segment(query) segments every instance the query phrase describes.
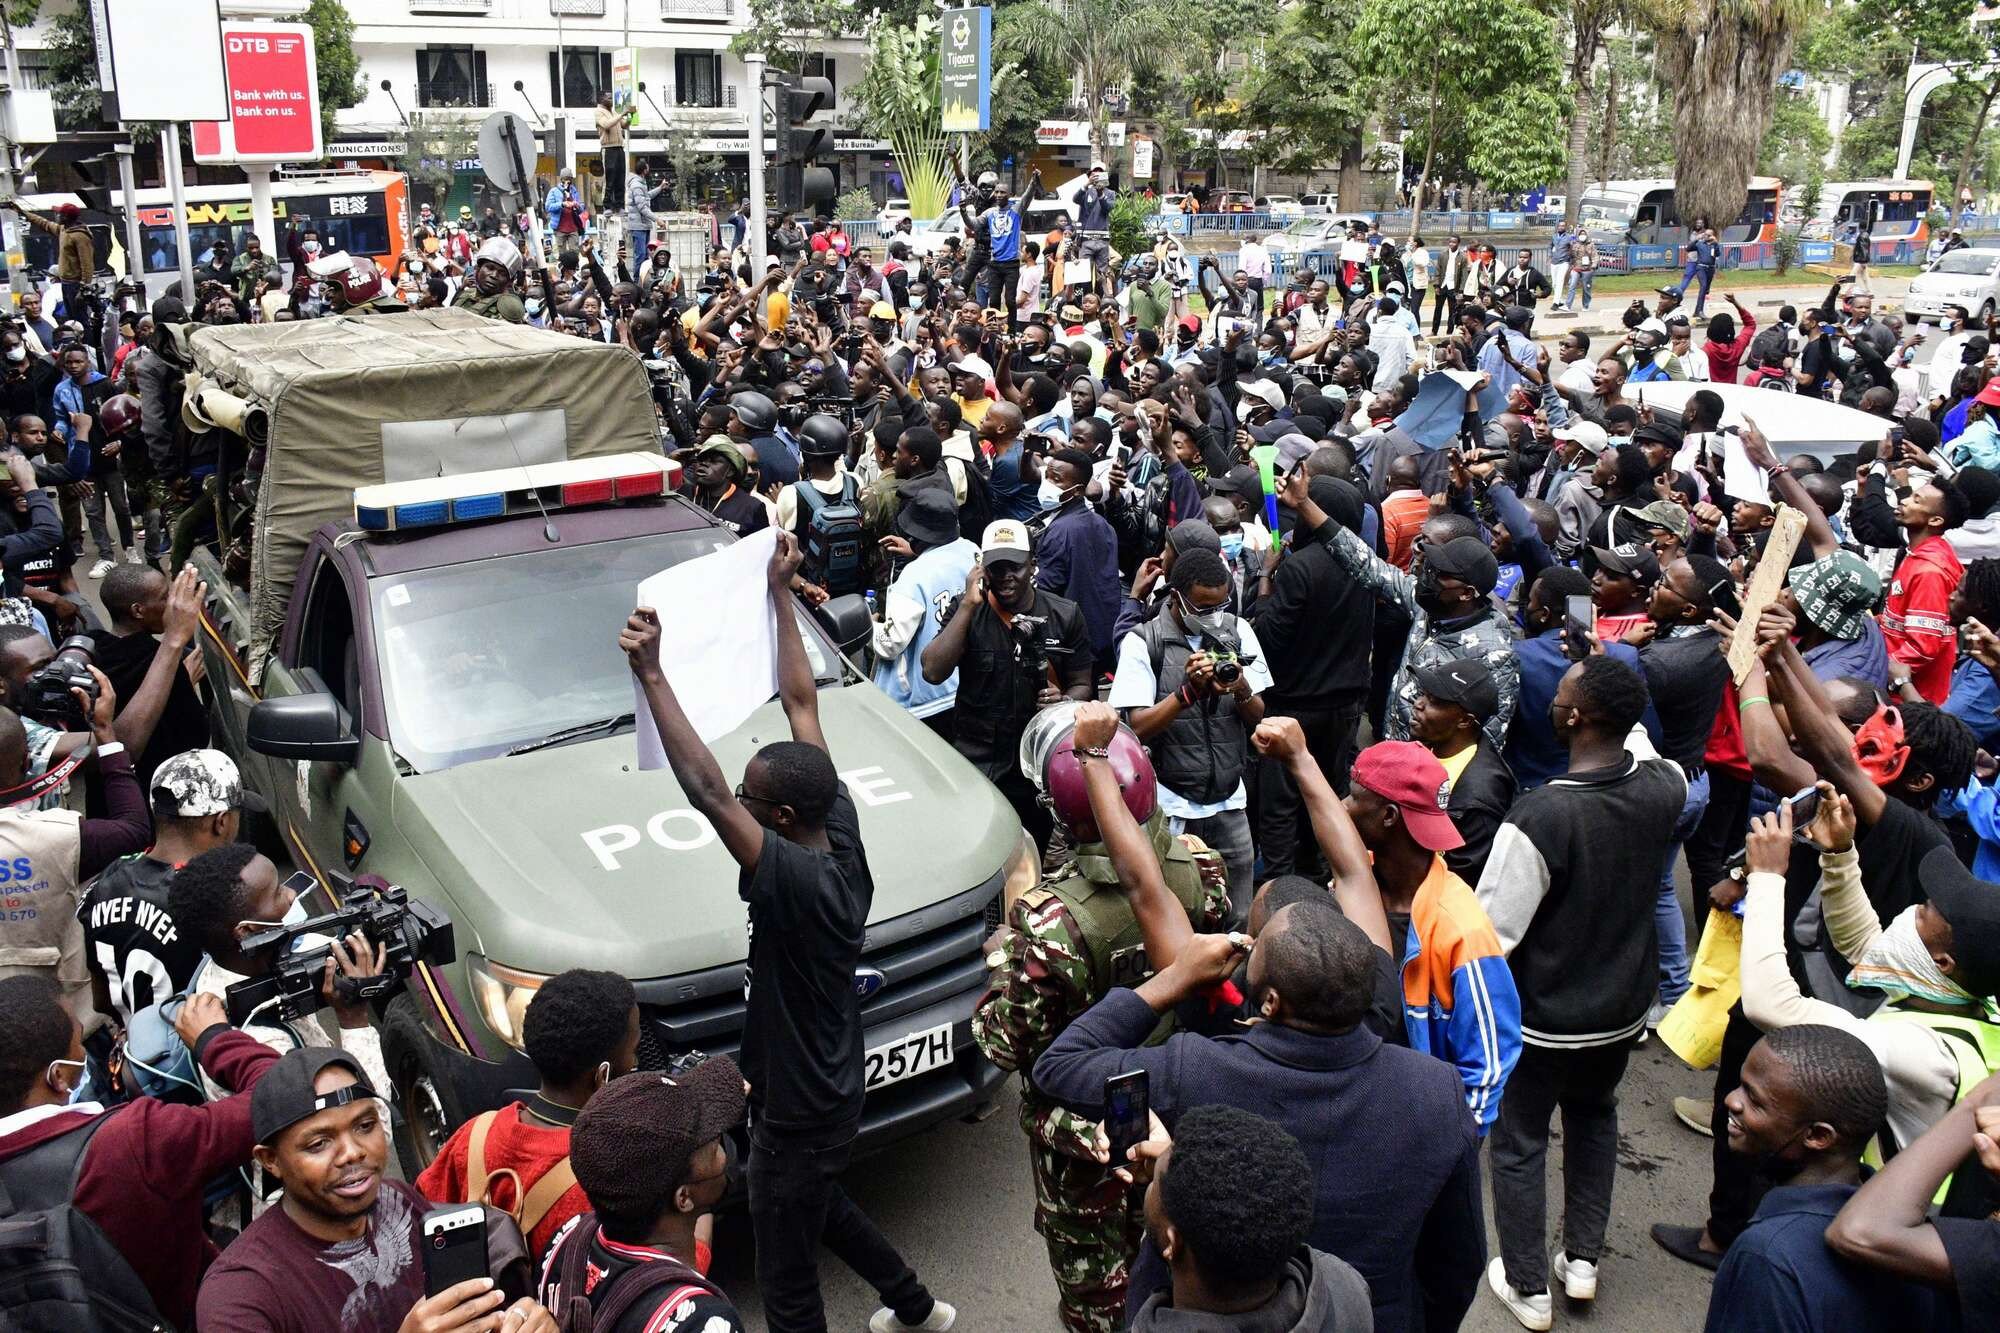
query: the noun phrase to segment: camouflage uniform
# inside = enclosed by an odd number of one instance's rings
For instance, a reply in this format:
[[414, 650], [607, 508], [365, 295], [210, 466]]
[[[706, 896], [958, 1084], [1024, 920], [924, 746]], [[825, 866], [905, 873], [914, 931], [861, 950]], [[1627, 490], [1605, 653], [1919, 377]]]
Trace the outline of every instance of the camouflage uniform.
[[[1142, 1190], [1125, 1187], [1095, 1157], [1096, 1119], [1071, 1112], [1039, 1093], [1027, 1076], [1035, 1060], [1072, 1021], [1113, 988], [1141, 983], [1151, 972], [1138, 928], [1101, 842], [1081, 845], [1073, 861], [1021, 896], [1010, 911], [1008, 925], [988, 962], [993, 974], [971, 1020], [975, 1042], [998, 1067], [1022, 1073], [1021, 1111], [1036, 1191], [1036, 1228], [1046, 1240], [1057, 1285], [1061, 1323], [1070, 1333], [1110, 1333], [1123, 1328], [1128, 1266], [1142, 1238]], [[1220, 857], [1194, 838], [1168, 836], [1158, 815], [1148, 828], [1161, 857], [1167, 885], [1201, 932], [1224, 929], [1230, 913], [1226, 870]], [[1152, 1040], [1163, 1040], [1172, 1022], [1165, 1019]]]
[[492, 296], [482, 295], [469, 281], [460, 290], [451, 307], [485, 317], [518, 324], [526, 321], [525, 305], [521, 298], [511, 291], [503, 291]]

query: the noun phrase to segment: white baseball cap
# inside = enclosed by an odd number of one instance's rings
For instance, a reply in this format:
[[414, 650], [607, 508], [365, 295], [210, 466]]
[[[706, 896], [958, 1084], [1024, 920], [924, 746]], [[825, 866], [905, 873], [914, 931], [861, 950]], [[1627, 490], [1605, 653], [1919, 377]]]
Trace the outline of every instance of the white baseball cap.
[[1551, 433], [1555, 439], [1578, 442], [1586, 450], [1593, 454], [1601, 453], [1610, 446], [1608, 434], [1603, 427], [1587, 420], [1576, 419], [1568, 426], [1556, 429]]

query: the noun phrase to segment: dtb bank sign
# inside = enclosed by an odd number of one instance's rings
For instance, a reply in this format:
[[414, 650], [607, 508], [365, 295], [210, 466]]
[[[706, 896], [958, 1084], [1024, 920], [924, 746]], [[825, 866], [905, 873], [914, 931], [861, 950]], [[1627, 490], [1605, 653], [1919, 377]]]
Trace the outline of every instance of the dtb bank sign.
[[301, 25], [223, 24], [224, 62], [230, 118], [220, 122], [197, 122], [192, 126], [194, 157], [200, 163], [311, 162], [323, 156], [315, 55], [311, 28]]

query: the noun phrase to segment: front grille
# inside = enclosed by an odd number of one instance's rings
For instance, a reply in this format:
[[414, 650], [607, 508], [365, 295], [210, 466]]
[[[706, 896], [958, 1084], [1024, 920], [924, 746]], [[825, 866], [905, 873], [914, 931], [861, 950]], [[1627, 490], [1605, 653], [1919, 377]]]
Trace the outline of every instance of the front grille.
[[[987, 974], [981, 947], [992, 928], [1002, 881], [998, 873], [983, 884], [953, 898], [870, 928], [861, 963], [884, 974], [884, 986], [861, 1005], [863, 1028], [875, 1028], [983, 986]], [[742, 963], [679, 977], [635, 981], [642, 1017], [638, 1057], [641, 1068], [663, 1068], [673, 1058], [692, 1050], [732, 1055], [739, 1049], [745, 1014]]]

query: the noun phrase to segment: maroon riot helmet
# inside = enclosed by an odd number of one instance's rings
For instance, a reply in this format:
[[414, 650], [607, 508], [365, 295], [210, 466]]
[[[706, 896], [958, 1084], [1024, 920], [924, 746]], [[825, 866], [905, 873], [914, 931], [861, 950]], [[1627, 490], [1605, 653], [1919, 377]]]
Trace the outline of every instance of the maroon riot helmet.
[[[1020, 749], [1022, 774], [1033, 783], [1058, 822], [1079, 842], [1096, 842], [1101, 837], [1092, 814], [1082, 768], [1073, 753], [1074, 716], [1078, 701], [1065, 701], [1037, 712], [1024, 733]], [[1154, 769], [1139, 739], [1128, 727], [1121, 725], [1108, 743], [1109, 762], [1119, 784], [1126, 805], [1138, 822], [1145, 823], [1155, 812], [1158, 799]]]

